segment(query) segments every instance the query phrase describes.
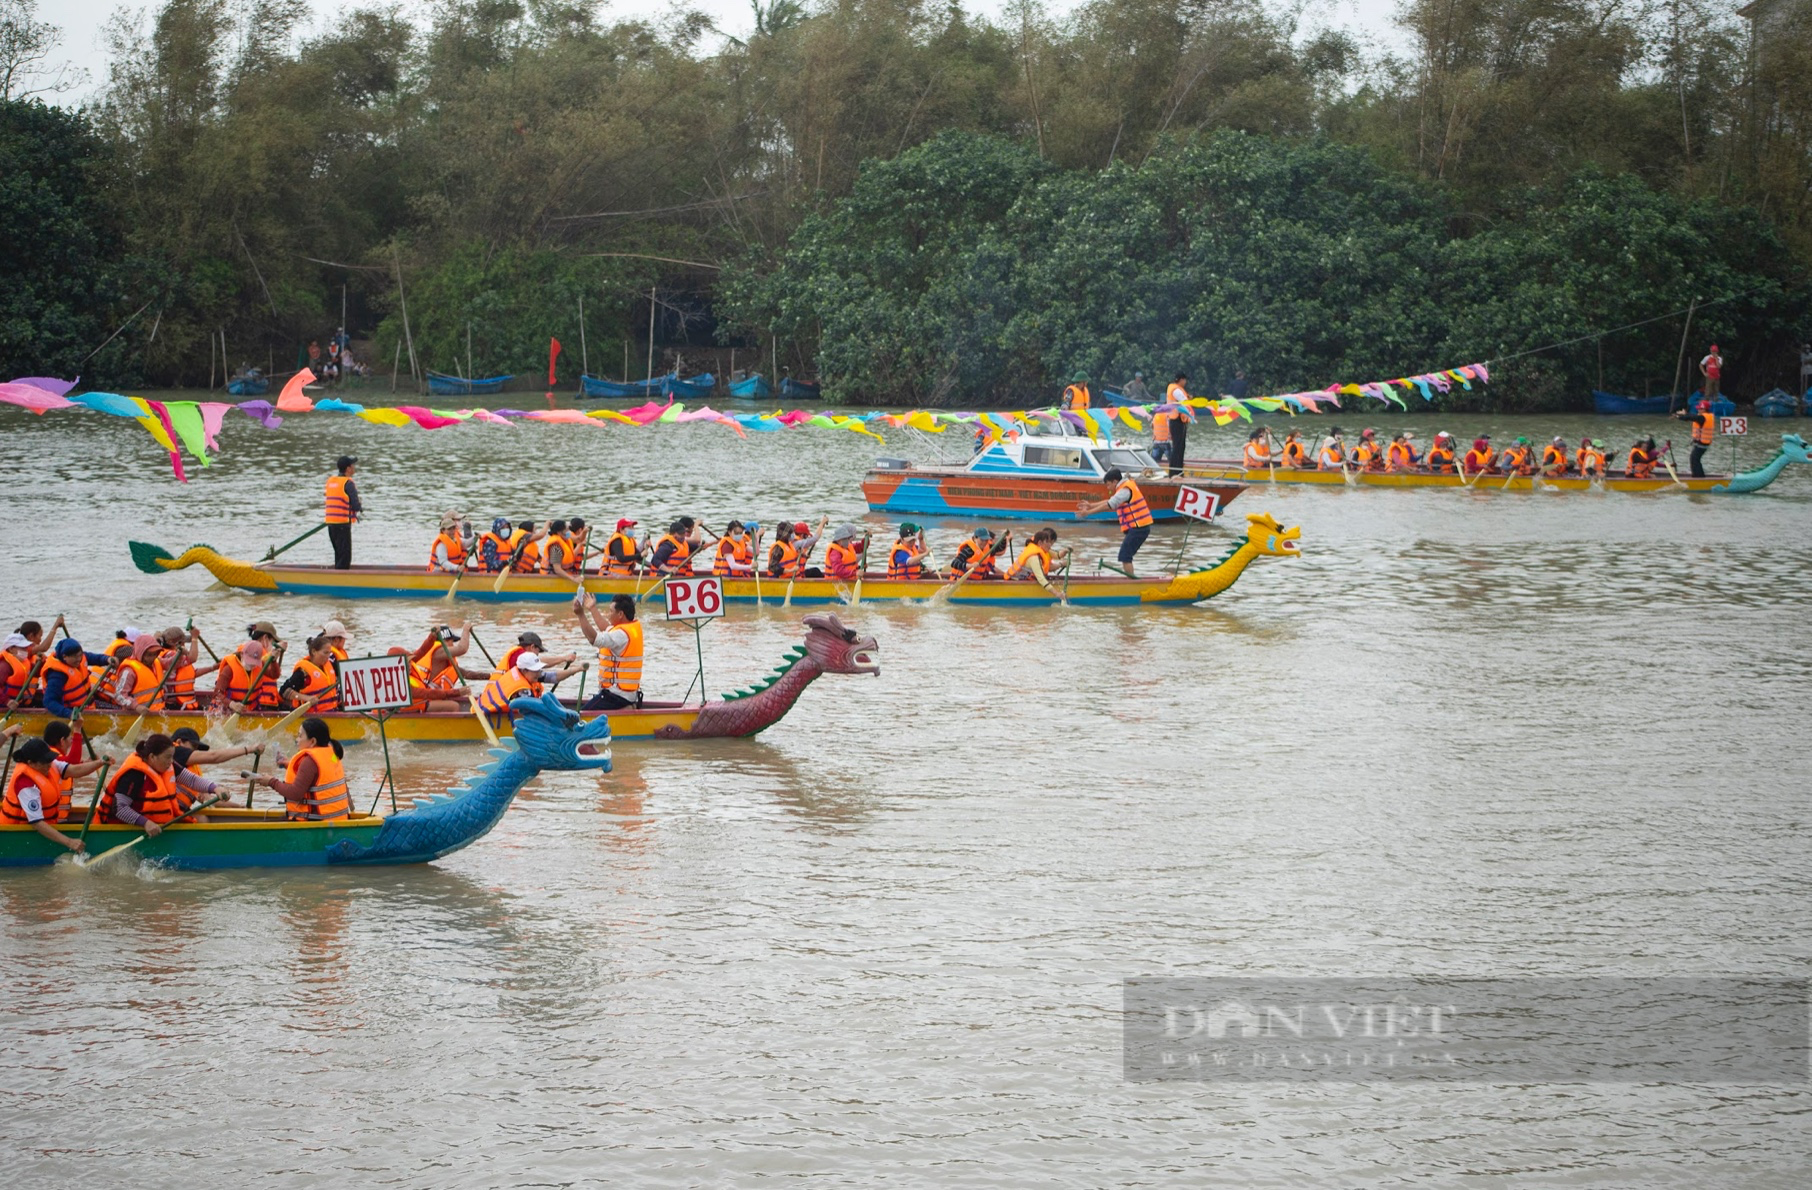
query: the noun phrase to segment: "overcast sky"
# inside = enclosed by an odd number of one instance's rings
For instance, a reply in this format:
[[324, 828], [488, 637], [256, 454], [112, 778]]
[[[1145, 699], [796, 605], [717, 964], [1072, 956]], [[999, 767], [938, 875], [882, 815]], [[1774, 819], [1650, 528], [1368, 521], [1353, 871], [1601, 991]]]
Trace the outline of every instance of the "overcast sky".
[[[62, 27], [64, 37], [57, 56], [88, 72], [90, 85], [60, 98], [64, 104], [78, 103], [107, 80], [107, 66], [102, 31], [114, 13], [124, 7], [145, 11], [145, 5], [122, 5], [116, 0], [39, 0], [39, 18]], [[1307, 32], [1326, 27], [1346, 28], [1370, 50], [1400, 47], [1404, 38], [1390, 22], [1400, 0], [1302, 0], [1304, 15], [1298, 26]], [[751, 30], [753, 22], [748, 0], [692, 0], [684, 6], [709, 13], [721, 29], [737, 36]], [[321, 0], [310, 0], [316, 17], [311, 32], [324, 26], [333, 14], [360, 6], [356, 3], [325, 3]], [[643, 15], [660, 9], [657, 5], [605, 4], [605, 15]], [[1001, 0], [965, 0], [965, 9], [994, 17], [1004, 5]], [[1047, 0], [1047, 7], [1054, 15], [1076, 7], [1065, 0]]]

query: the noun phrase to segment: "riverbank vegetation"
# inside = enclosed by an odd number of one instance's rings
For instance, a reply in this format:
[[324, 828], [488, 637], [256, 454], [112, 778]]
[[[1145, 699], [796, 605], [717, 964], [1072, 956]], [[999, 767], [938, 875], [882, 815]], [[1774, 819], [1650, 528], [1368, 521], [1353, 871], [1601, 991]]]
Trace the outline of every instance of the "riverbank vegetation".
[[[1771, 14], [1758, 38], [1727, 8], [1565, 0], [1409, 0], [1397, 51], [1374, 51], [1243, 0], [1098, 0], [1061, 17], [1021, 0], [995, 20], [908, 0], [758, 3], [753, 34], [728, 38], [697, 13], [624, 21], [585, 3], [442, 0], [418, 26], [391, 8], [354, 9], [323, 33], [302, 33], [303, 6], [276, 0], [175, 0], [115, 23], [112, 76], [76, 113], [9, 96], [0, 110], [0, 195], [9, 275], [28, 279], [0, 298], [0, 366], [114, 383], [206, 383], [223, 335], [231, 361], [293, 367], [299, 348], [347, 319], [385, 373], [396, 359], [443, 371], [535, 372], [552, 335], [577, 346], [581, 298], [594, 374], [641, 374], [679, 344], [735, 344], [748, 358], [824, 379], [827, 397], [848, 402], [1035, 403], [1077, 368], [1109, 381], [1186, 369], [1207, 389], [1244, 369], [1257, 392], [1374, 379], [1484, 359], [1503, 360], [1489, 399], [1514, 408], [1577, 405], [1594, 385], [1638, 394], [1672, 388], [1685, 310], [1697, 301], [1692, 346], [1721, 341], [1738, 394], [1796, 383], [1812, 247], [1812, 19]], [[657, 359], [644, 358], [652, 311]]]

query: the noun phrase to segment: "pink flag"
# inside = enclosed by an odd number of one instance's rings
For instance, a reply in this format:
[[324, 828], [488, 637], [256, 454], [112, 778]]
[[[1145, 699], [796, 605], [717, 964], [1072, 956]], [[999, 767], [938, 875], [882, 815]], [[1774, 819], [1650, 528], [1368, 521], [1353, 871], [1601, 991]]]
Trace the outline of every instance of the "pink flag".
[[280, 412], [300, 412], [311, 411], [314, 406], [313, 401], [305, 396], [302, 391], [304, 386], [314, 382], [316, 378], [313, 372], [305, 367], [290, 378], [282, 390], [275, 407]]

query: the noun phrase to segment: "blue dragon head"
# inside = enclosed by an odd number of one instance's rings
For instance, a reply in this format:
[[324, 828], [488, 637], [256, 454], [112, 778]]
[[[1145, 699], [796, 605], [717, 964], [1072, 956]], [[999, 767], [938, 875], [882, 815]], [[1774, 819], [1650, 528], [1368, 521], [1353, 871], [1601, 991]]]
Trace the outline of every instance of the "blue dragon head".
[[[542, 770], [611, 770], [612, 764], [608, 743], [611, 737], [608, 719], [603, 713], [583, 723], [578, 715], [560, 703], [551, 691], [537, 698], [524, 696], [513, 699], [510, 704], [517, 717], [513, 725], [514, 741], [523, 758]], [[593, 754], [582, 754], [581, 747], [594, 746]]]

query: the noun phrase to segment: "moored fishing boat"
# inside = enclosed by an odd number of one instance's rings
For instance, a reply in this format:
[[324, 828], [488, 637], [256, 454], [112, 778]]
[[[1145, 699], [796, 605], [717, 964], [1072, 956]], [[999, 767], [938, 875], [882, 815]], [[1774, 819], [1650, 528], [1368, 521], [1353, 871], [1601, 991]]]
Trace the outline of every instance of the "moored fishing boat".
[[[897, 580], [869, 576], [860, 581], [819, 578], [775, 579], [721, 578], [725, 603], [768, 605], [856, 604], [867, 601], [911, 601], [990, 606], [1041, 607], [1064, 601], [1077, 606], [1115, 606], [1157, 603], [1196, 603], [1221, 593], [1259, 556], [1297, 556], [1298, 527], [1286, 529], [1267, 514], [1248, 515], [1248, 534], [1236, 540], [1227, 555], [1205, 569], [1161, 577], [1065, 576], [1057, 595], [1031, 581], [975, 580], [955, 585], [940, 579]], [[131, 542], [133, 558], [140, 570], [153, 575], [200, 564], [226, 585], [247, 591], [317, 595], [338, 598], [434, 598], [446, 595], [456, 576], [415, 567], [354, 566], [347, 571], [316, 565], [255, 564], [225, 557], [206, 545], [192, 546], [177, 558], [153, 544]], [[545, 574], [512, 574], [494, 589], [494, 577], [475, 573], [456, 587], [455, 596], [490, 602], [571, 602], [574, 583]], [[583, 586], [603, 600], [622, 593], [650, 603], [665, 603], [663, 580], [654, 576], [587, 576]]]
[[1263, 483], [1412, 488], [1475, 488], [1481, 490], [1533, 491], [1538, 490], [1569, 491], [1606, 490], [1629, 492], [1675, 491], [1742, 494], [1758, 491], [1772, 483], [1789, 463], [1812, 463], [1806, 442], [1797, 435], [1783, 434], [1781, 450], [1763, 467], [1733, 475], [1672, 476], [1663, 471], [1646, 478], [1634, 478], [1617, 472], [1594, 480], [1574, 474], [1552, 477], [1433, 473], [1425, 470], [1377, 471], [1350, 468], [1346, 471], [1280, 467], [1248, 470], [1239, 459], [1186, 460], [1184, 475], [1217, 481], [1236, 480], [1252, 484]]
[[[180, 869], [322, 866], [367, 866], [427, 863], [471, 844], [491, 830], [522, 787], [544, 769], [610, 771], [609, 726], [603, 718], [582, 722], [549, 696], [538, 699], [519, 698], [510, 705], [520, 713], [513, 741], [492, 753], [497, 759], [479, 766], [479, 778], [435, 796], [415, 799], [411, 808], [392, 815], [362, 814], [331, 821], [286, 821], [281, 810], [210, 807], [206, 822], [174, 822], [155, 838], [144, 839], [140, 828], [114, 824], [92, 824], [83, 840], [90, 857], [132, 844], [141, 860]], [[48, 866], [69, 852], [28, 825], [0, 825], [0, 867]], [[74, 835], [88, 809], [79, 805], [61, 828]]]
[[495, 376], [483, 378], [467, 378], [449, 375], [429, 370], [427, 374], [429, 394], [442, 396], [495, 394], [501, 392], [505, 384], [514, 378], [513, 374]]
[[[835, 615], [811, 615], [804, 618], [807, 631], [802, 643], [788, 652], [771, 674], [753, 685], [698, 704], [646, 701], [640, 708], [614, 711], [590, 719], [607, 719], [611, 739], [640, 741], [747, 737], [766, 729], [787, 715], [807, 686], [824, 674], [879, 674], [878, 643], [843, 626]], [[482, 743], [487, 740], [486, 723], [469, 712], [397, 712], [386, 720], [385, 731], [391, 740], [437, 744]], [[222, 719], [200, 712], [166, 711], [147, 713], [140, 731], [169, 733], [185, 725], [206, 736]], [[358, 714], [327, 712], [318, 716], [329, 724], [334, 738], [346, 744], [377, 740], [377, 722]], [[95, 738], [130, 730], [139, 717], [135, 711], [84, 711], [84, 728]], [[286, 712], [239, 714], [235, 733], [258, 733], [279, 721]], [[50, 715], [39, 708], [16, 711], [15, 718], [29, 734], [40, 734]], [[488, 725], [499, 737], [511, 734], [510, 724], [494, 717]], [[577, 711], [570, 699], [561, 705], [569, 712]]]
[[[1244, 489], [1244, 483], [1192, 483], [1162, 475], [1162, 469], [1142, 447], [1118, 443], [1113, 439], [1063, 435], [1025, 435], [993, 443], [962, 465], [912, 464], [900, 459], [881, 459], [866, 475], [861, 486], [870, 509], [897, 515], [991, 517], [1075, 522], [1076, 503], [1104, 501], [1116, 487], [1104, 478], [1114, 468], [1136, 479], [1155, 520], [1177, 520], [1176, 497], [1181, 486], [1202, 487], [1216, 495], [1222, 509]], [[1088, 519], [1112, 522], [1115, 514], [1101, 511]]]

